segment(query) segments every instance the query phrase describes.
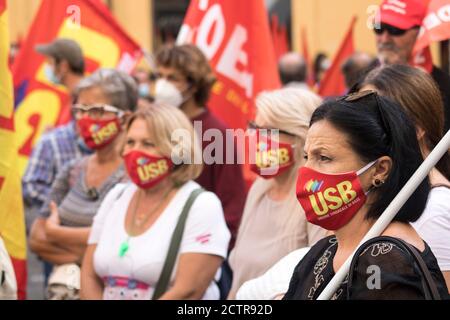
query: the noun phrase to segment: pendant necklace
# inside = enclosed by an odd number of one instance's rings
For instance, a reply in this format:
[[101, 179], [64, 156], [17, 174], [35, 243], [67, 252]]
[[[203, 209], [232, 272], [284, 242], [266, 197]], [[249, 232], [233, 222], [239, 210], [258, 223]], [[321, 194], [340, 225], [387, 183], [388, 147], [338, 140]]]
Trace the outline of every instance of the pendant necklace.
[[[121, 244], [119, 248], [119, 252], [118, 254], [120, 258], [124, 257], [129, 250], [130, 247], [129, 242], [132, 236], [130, 236], [127, 232], [127, 238]], [[155, 208], [149, 215], [147, 215], [146, 219], [141, 223], [138, 225], [146, 224], [156, 211], [160, 209], [161, 206], [164, 202], [172, 189], [171, 187], [161, 200], [160, 202]], [[132, 218], [132, 228], [136, 227], [136, 215], [140, 199], [140, 190], [138, 190], [138, 192], [135, 206], [134, 206]]]

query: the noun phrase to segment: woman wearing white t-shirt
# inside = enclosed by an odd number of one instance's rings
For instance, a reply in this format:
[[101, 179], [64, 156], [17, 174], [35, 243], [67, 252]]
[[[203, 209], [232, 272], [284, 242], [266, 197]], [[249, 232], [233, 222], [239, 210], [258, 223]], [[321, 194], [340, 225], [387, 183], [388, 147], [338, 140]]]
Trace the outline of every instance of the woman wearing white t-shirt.
[[[81, 295], [83, 299], [151, 299], [162, 272], [173, 234], [184, 206], [193, 191], [201, 187], [193, 181], [201, 172], [202, 167], [197, 158], [202, 156], [199, 142], [191, 124], [181, 111], [171, 106], [153, 105], [132, 116], [127, 127], [126, 141], [123, 152], [124, 162], [133, 184], [118, 184], [105, 198], [94, 221], [83, 264], [81, 280]], [[160, 299], [219, 299], [219, 290], [214, 280], [218, 280], [220, 273], [219, 268], [227, 252], [230, 234], [226, 226], [220, 201], [213, 193], [203, 192], [194, 201], [188, 215], [176, 261], [167, 289]]]
[[[370, 89], [378, 91], [382, 95], [386, 96], [399, 103], [405, 110], [414, 122], [416, 127], [418, 142], [425, 159], [443, 136], [444, 126], [444, 106], [438, 87], [430, 75], [419, 69], [404, 65], [390, 65], [375, 69], [368, 74], [359, 86], [361, 91]], [[426, 208], [419, 219], [412, 224], [420, 236], [427, 242], [435, 256], [445, 279], [448, 289], [450, 286], [450, 152], [447, 152], [430, 172], [429, 179], [432, 188], [429, 194]]]

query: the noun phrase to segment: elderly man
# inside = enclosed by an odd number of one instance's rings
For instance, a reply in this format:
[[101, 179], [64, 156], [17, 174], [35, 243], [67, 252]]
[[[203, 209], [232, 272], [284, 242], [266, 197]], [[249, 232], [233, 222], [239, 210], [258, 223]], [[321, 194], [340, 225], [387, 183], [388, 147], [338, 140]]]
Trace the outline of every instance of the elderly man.
[[[412, 59], [412, 52], [423, 20], [426, 14], [428, 1], [420, 0], [384, 0], [380, 8], [380, 25], [375, 27], [376, 41], [379, 61], [383, 64], [397, 64], [395, 63], [406, 64], [411, 63]], [[450, 129], [450, 76], [445, 72], [434, 65], [431, 71], [431, 75], [438, 85], [442, 94], [445, 107], [445, 132]]]

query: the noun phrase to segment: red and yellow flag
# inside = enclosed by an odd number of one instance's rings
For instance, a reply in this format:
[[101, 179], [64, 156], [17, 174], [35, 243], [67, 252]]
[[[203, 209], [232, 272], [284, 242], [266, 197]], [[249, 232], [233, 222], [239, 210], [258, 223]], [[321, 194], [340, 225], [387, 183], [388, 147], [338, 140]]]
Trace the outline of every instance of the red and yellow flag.
[[24, 213], [22, 201], [21, 183], [18, 164], [17, 166], [17, 136], [14, 125], [13, 83], [8, 63], [9, 57], [9, 47], [8, 14], [6, 4], [6, 0], [0, 0], [0, 236], [3, 240], [12, 260], [16, 276], [18, 288], [18, 295], [20, 299], [25, 299], [26, 279], [26, 242]]
[[15, 123], [17, 128], [19, 148], [19, 161], [20, 173], [24, 172], [31, 151], [43, 132], [49, 127], [53, 127], [65, 123], [70, 120], [70, 98], [65, 88], [53, 84], [46, 78], [44, 70], [46, 62], [46, 58], [35, 51], [35, 45], [52, 42], [55, 38], [68, 38], [77, 41], [82, 48], [86, 63], [88, 74], [100, 67], [116, 68], [130, 73], [142, 55], [139, 45], [128, 36], [116, 21], [105, 5], [99, 0], [43, 0], [33, 23], [12, 68], [15, 93]]

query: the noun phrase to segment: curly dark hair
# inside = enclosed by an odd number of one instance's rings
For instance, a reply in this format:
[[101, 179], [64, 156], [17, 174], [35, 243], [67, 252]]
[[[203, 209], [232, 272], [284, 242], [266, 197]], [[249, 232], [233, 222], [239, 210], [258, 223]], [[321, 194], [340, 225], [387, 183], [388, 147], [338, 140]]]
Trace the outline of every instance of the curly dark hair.
[[209, 64], [207, 59], [200, 49], [193, 45], [187, 44], [186, 45], [176, 46], [165, 46], [156, 54], [156, 63], [161, 66], [173, 68], [181, 72], [195, 89], [194, 98], [196, 103], [201, 106], [205, 106], [209, 98], [212, 86], [217, 81], [212, 69]]

